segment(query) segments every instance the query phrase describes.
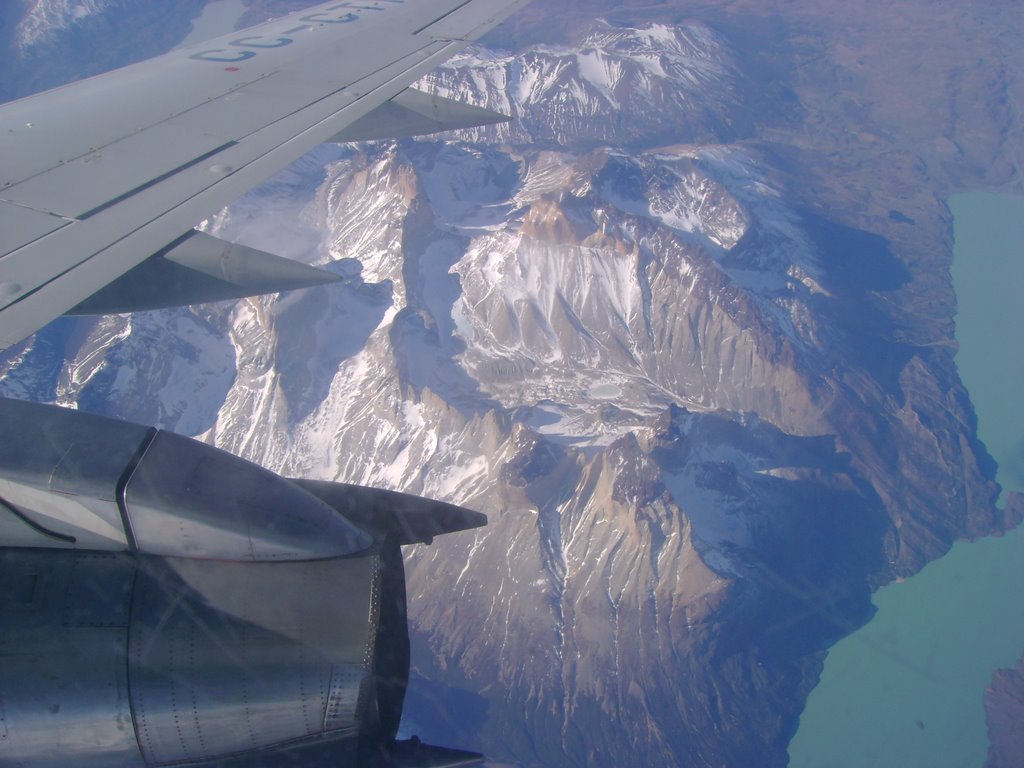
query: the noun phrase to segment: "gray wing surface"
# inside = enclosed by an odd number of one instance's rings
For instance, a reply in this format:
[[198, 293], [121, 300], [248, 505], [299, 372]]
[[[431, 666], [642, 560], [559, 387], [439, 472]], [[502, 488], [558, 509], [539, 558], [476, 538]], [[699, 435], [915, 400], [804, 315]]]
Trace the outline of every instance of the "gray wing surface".
[[184, 238], [195, 224], [319, 144], [336, 138], [404, 135], [495, 120], [476, 110], [407, 90], [407, 86], [502, 21], [525, 0], [354, 0], [327, 3], [239, 32], [177, 50], [131, 66], [0, 106], [0, 350], [17, 343], [51, 320], [76, 307], [144, 261]]

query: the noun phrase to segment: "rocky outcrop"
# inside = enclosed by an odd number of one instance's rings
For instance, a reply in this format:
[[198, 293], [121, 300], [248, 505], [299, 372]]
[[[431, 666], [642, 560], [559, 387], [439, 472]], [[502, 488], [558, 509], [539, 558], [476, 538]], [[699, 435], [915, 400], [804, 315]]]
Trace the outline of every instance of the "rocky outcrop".
[[1015, 668], [998, 670], [993, 674], [992, 681], [985, 693], [985, 706], [990, 744], [989, 753], [984, 768], [1010, 768], [1024, 763], [1024, 733], [1019, 725], [1024, 721], [1024, 656], [1018, 662]]

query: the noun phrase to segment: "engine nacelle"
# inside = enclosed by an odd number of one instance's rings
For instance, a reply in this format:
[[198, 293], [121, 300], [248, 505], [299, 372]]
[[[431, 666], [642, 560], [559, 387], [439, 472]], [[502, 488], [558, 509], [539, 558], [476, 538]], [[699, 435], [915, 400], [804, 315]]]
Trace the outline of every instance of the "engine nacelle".
[[373, 679], [380, 602], [381, 560], [379, 555], [307, 562], [241, 563], [114, 554], [6, 549], [0, 555], [3, 582], [0, 680], [6, 735], [0, 746], [4, 765], [47, 766], [145, 766], [204, 761], [303, 739], [350, 740], [353, 756], [362, 725], [376, 718]]
[[409, 643], [401, 544], [430, 541], [435, 535], [485, 524], [483, 515], [445, 504], [396, 493], [334, 483], [290, 481], [226, 453], [179, 436], [58, 408], [0, 400], [0, 434], [19, 435], [21, 450], [8, 439], [0, 448], [0, 765], [24, 768], [126, 768], [162, 766], [456, 766], [477, 764], [480, 755], [396, 740], [409, 674]]

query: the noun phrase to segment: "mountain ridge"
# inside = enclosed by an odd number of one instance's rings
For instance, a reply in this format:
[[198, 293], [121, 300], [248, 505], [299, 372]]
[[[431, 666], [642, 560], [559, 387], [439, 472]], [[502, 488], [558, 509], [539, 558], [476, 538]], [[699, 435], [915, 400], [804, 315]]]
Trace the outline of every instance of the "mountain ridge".
[[[424, 79], [422, 88], [515, 114], [516, 122], [427, 140], [322, 148], [203, 224], [208, 231], [322, 265], [345, 277], [340, 286], [223, 306], [91, 321], [61, 321], [0, 361], [0, 392], [122, 415], [190, 433], [285, 474], [370, 484], [433, 496], [488, 512], [490, 527], [411, 550], [407, 562], [417, 675], [408, 714], [426, 737], [454, 741], [521, 764], [587, 764], [785, 765], [785, 746], [829, 645], [869, 618], [871, 587], [916, 571], [959, 537], [984, 535], [1020, 520], [1020, 507], [997, 512], [992, 472], [952, 359], [951, 289], [933, 271], [949, 251], [948, 214], [902, 174], [920, 168], [904, 154], [881, 155], [833, 180], [827, 172], [867, 153], [850, 137], [818, 168], [841, 113], [827, 112], [801, 69], [790, 96], [760, 114], [758, 57], [741, 45], [735, 2], [706, 21], [665, 22], [663, 8], [633, 23], [591, 21], [560, 42], [545, 40], [515, 54], [477, 48]], [[810, 61], [817, 39], [781, 36], [788, 56]], [[498, 36], [549, 35], [520, 21]], [[841, 186], [873, 175], [876, 188]], [[174, 347], [173, 365], [158, 350]]]

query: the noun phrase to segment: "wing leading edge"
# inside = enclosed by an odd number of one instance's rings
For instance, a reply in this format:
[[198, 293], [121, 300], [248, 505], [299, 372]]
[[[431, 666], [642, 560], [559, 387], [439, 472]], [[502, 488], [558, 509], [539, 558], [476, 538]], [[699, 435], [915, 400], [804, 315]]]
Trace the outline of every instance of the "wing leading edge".
[[[528, 0], [354, 0], [325, 3], [292, 15], [0, 107], [0, 348], [10, 347], [65, 311], [118, 311], [241, 296], [330, 280], [330, 275], [299, 274], [271, 261], [269, 253], [234, 251], [234, 265], [246, 265], [242, 281], [211, 266], [210, 254], [232, 250], [188, 235], [194, 224], [322, 142], [405, 136], [496, 122], [503, 116], [411, 90], [408, 85], [502, 21]], [[173, 297], [142, 287], [169, 268], [179, 277]], [[166, 258], [187, 237], [194, 261], [185, 265]], [[100, 301], [89, 299], [113, 283]]]

